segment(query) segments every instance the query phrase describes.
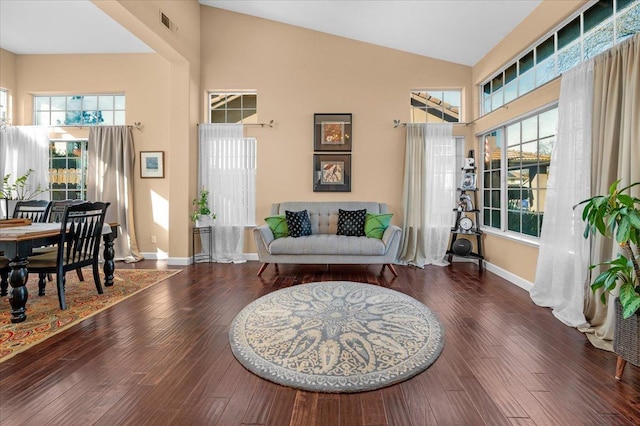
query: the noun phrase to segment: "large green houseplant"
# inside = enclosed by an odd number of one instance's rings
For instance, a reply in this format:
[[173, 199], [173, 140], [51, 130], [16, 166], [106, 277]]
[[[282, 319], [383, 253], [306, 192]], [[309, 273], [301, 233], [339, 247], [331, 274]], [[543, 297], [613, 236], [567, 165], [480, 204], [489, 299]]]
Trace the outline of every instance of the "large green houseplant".
[[582, 217], [587, 224], [584, 234], [585, 238], [592, 234], [599, 234], [612, 239], [621, 247], [622, 251], [616, 258], [597, 265], [590, 265], [591, 270], [601, 265], [608, 268], [599, 274], [591, 285], [593, 292], [601, 288], [605, 290], [601, 297], [602, 302], [606, 304], [606, 293], [612, 293], [619, 285], [619, 301], [622, 306], [624, 319], [629, 318], [640, 309], [640, 286], [639, 282], [640, 272], [637, 254], [640, 247], [640, 199], [629, 195], [629, 189], [640, 184], [637, 182], [622, 188], [618, 188], [620, 179], [610, 186], [608, 194], [596, 196], [583, 201], [577, 205], [585, 204]]

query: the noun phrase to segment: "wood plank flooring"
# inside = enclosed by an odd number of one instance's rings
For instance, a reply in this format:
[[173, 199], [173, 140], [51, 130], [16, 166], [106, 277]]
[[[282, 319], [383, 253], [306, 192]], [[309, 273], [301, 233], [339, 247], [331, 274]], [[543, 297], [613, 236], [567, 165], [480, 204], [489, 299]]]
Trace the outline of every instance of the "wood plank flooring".
[[[358, 425], [640, 425], [640, 369], [628, 363], [621, 382], [614, 379], [616, 354], [593, 348], [582, 333], [557, 321], [548, 309], [535, 306], [526, 292], [489, 272], [479, 273], [475, 263], [455, 263], [452, 267], [398, 268], [397, 279], [387, 270], [380, 276], [380, 266], [280, 266], [278, 275], [271, 264], [261, 277], [256, 276], [260, 263], [250, 262], [243, 264], [197, 264], [58, 335], [0, 364], [0, 425], [118, 425], [322, 425], [333, 426]], [[228, 342], [228, 328], [235, 315], [252, 300], [275, 290], [300, 283], [333, 280], [359, 281], [385, 286], [408, 294], [429, 306], [445, 325], [446, 343], [442, 355], [428, 370], [405, 382], [376, 391], [354, 394], [323, 394], [300, 391], [270, 383], [246, 371], [233, 357]], [[132, 265], [117, 263], [117, 268], [167, 268], [163, 262], [145, 261]]]

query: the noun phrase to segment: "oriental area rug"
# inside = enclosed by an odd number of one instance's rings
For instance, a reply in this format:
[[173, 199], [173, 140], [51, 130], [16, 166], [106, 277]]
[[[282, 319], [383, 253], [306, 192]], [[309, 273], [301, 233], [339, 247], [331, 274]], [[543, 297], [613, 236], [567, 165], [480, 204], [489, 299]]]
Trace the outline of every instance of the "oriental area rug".
[[114, 285], [106, 288], [103, 281], [103, 295], [97, 294], [91, 269], [83, 269], [84, 282], [79, 281], [76, 273], [72, 271], [66, 274], [65, 294], [67, 305], [67, 310], [60, 310], [55, 280], [47, 283], [46, 296], [38, 296], [37, 275], [31, 276], [28, 283], [29, 297], [27, 304], [27, 318], [25, 322], [12, 324], [8, 296], [0, 298], [0, 363], [52, 336], [61, 332], [137, 293], [180, 272], [180, 270], [116, 269], [114, 275]]
[[442, 352], [444, 344], [444, 330], [439, 320], [424, 304], [405, 294], [389, 289], [368, 284], [343, 281], [330, 281], [297, 285], [276, 291], [259, 298], [244, 308], [233, 321], [229, 333], [230, 344], [235, 357], [248, 371], [275, 383], [308, 391], [334, 393], [349, 393], [373, 390], [406, 380], [428, 368]]

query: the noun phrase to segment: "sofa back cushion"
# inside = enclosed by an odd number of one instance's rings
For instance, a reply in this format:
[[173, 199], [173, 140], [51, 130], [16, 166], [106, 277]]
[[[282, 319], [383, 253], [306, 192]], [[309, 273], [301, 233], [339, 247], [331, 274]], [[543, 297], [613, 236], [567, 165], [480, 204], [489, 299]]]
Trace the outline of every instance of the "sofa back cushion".
[[348, 210], [353, 210], [366, 209], [368, 213], [376, 214], [387, 213], [387, 206], [385, 203], [352, 201], [336, 202], [308, 202], [301, 201], [297, 202], [289, 202], [277, 203], [272, 205], [271, 215], [285, 215], [287, 210], [292, 211], [308, 210], [311, 226], [312, 234], [337, 234], [338, 216], [339, 209]]

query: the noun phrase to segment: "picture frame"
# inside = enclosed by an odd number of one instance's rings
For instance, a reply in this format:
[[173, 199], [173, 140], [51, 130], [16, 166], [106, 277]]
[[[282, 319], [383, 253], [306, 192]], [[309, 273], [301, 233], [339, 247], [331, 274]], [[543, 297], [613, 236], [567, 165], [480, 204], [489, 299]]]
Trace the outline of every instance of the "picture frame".
[[462, 190], [475, 190], [476, 188], [476, 174], [474, 173], [464, 173], [460, 186], [461, 191]]
[[352, 133], [352, 114], [348, 113], [326, 114], [315, 113], [314, 116], [314, 151], [334, 151], [343, 152], [341, 151], [351, 152], [353, 140]]
[[164, 169], [164, 151], [140, 151], [140, 174], [141, 178], [165, 178]]
[[314, 154], [313, 161], [313, 192], [351, 192], [351, 154]]

